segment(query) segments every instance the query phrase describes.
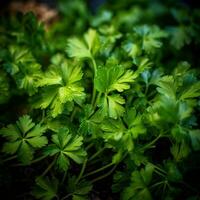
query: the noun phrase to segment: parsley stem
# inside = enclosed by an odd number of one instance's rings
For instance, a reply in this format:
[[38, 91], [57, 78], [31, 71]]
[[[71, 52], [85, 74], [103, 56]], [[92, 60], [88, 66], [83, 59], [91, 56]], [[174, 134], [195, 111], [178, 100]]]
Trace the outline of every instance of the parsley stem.
[[107, 168], [108, 168], [114, 164], [113, 162], [111, 163], [110, 163], [98, 169], [88, 173], [83, 176], [82, 178], [84, 178], [97, 173], [106, 169]]
[[76, 106], [73, 110], [72, 115], [71, 113], [70, 121], [72, 122], [77, 111], [77, 107]]
[[104, 151], [105, 147], [103, 148], [102, 148], [99, 150], [94, 154], [90, 157], [89, 161], [91, 161], [92, 160]]
[[86, 146], [85, 150], [86, 149], [87, 151], [95, 144], [91, 143], [87, 146]]
[[97, 96], [96, 101], [94, 103], [94, 107], [93, 105], [94, 110], [95, 110], [98, 102], [100, 98], [102, 93], [100, 91]]
[[65, 180], [67, 174], [67, 170], [65, 170], [65, 172], [61, 182], [63, 184]]
[[81, 178], [85, 170], [87, 162], [87, 160], [86, 158], [83, 164], [79, 175], [75, 182], [75, 184], [77, 184]]
[[168, 182], [165, 180], [163, 181], [161, 181], [154, 184], [149, 187], [151, 188], [156, 187], [163, 184], [166, 184]]
[[42, 155], [44, 156], [39, 157], [34, 160], [31, 161], [31, 164], [38, 162], [44, 159], [45, 157], [46, 159], [46, 155]]
[[3, 163], [14, 159], [17, 158], [17, 155], [15, 155], [10, 157], [6, 159], [5, 159], [2, 161]]
[[96, 95], [96, 91], [94, 83], [94, 79], [96, 75], [97, 67], [96, 63], [94, 58], [92, 57], [91, 59], [94, 71], [93, 85], [92, 99], [91, 103], [93, 106], [95, 101]]
[[151, 163], [154, 167], [156, 169], [164, 174], [168, 173], [167, 172], [156, 165], [155, 165]]
[[[39, 157], [34, 160], [33, 160], [28, 164], [30, 165], [38, 162], [44, 159], [45, 157], [46, 159], [46, 155], [42, 155], [44, 156]], [[21, 163], [13, 165], [17, 167], [18, 166], [24, 166], [27, 164], [22, 164]]]
[[92, 180], [91, 183], [93, 183], [100, 180], [105, 178], [110, 175], [111, 175], [118, 165], [117, 165], [113, 166], [113, 167], [110, 171], [103, 175]]
[[161, 176], [164, 177], [166, 177], [166, 175], [161, 172], [160, 171], [155, 169], [155, 173], [156, 173]]
[[95, 59], [92, 57], [91, 59], [93, 68], [94, 70], [94, 78], [96, 75], [97, 67]]
[[149, 84], [146, 84], [145, 90], [144, 94], [145, 94], [146, 97], [147, 95], [147, 93], [149, 88]]
[[63, 200], [64, 200], [68, 198], [74, 194], [71, 193], [69, 194], [68, 194], [62, 198], [60, 199]]
[[43, 173], [41, 176], [45, 176], [51, 168], [52, 168], [56, 161], [57, 157], [56, 155], [52, 162]]
[[40, 123], [41, 124], [44, 122], [45, 118], [45, 110], [42, 110], [42, 117]]
[[154, 146], [155, 141], [156, 143], [159, 138], [160, 140], [161, 134], [159, 134], [156, 138], [149, 143], [143, 147], [142, 146], [142, 150], [144, 150], [152, 147], [153, 144]]
[[96, 90], [94, 85], [93, 88], [92, 99], [91, 103], [93, 106], [95, 101], [96, 95]]

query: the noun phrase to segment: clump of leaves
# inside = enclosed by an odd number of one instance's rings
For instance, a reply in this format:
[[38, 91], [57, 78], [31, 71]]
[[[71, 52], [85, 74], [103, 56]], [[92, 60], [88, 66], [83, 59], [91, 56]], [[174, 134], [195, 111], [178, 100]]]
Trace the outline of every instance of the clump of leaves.
[[[7, 167], [14, 180], [9, 189], [15, 188], [14, 183], [19, 184], [23, 176], [23, 184], [27, 185], [26, 191], [17, 191], [12, 195], [30, 199], [65, 199], [82, 200], [97, 198], [104, 199], [109, 198], [127, 200], [142, 199], [146, 200], [157, 199], [199, 199], [199, 189], [198, 178], [200, 160], [198, 156], [200, 149], [200, 129], [199, 125], [200, 93], [199, 61], [191, 50], [199, 51], [200, 16], [199, 9], [190, 10], [171, 1], [161, 2], [149, 1], [139, 1], [134, 4], [130, 1], [109, 1], [94, 15], [89, 12], [84, 1], [76, 0], [69, 2], [59, 1], [61, 16], [59, 20], [46, 32], [32, 13], [0, 19], [0, 112], [0, 133], [2, 145], [0, 160], [1, 165]], [[73, 19], [73, 14], [83, 17]], [[68, 11], [63, 10], [63, 5], [67, 5]], [[197, 173], [192, 181], [193, 170]], [[14, 166], [17, 173], [13, 173]]]
[[33, 157], [34, 150], [38, 149], [46, 145], [48, 142], [47, 138], [42, 134], [44, 133], [46, 129], [45, 127], [40, 125], [41, 124], [34, 125], [36, 124], [32, 122], [32, 120], [28, 115], [21, 116], [15, 125], [11, 124], [6, 127], [1, 129], [0, 131], [0, 135], [6, 138], [8, 141], [4, 143], [4, 145], [2, 151], [11, 155], [16, 154], [20, 161], [25, 164], [29, 164]]

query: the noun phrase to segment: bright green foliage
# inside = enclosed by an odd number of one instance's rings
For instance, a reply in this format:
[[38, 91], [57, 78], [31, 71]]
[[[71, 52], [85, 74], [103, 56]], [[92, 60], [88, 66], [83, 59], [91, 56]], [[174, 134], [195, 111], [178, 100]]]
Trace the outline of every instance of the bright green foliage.
[[132, 109], [128, 110], [124, 117], [123, 121], [121, 120], [115, 120], [107, 119], [102, 123], [101, 127], [104, 132], [103, 137], [108, 144], [117, 152], [113, 158], [114, 163], [115, 162], [119, 162], [122, 157], [121, 153], [123, 152], [127, 152], [132, 153], [134, 149], [135, 144], [134, 144], [136, 139], [138, 139], [140, 135], [146, 134], [146, 130], [142, 122], [142, 117], [140, 114], [136, 114], [136, 110], [134, 108], [130, 108]]
[[0, 135], [1, 135], [7, 139], [7, 141], [4, 145], [3, 148], [3, 152], [7, 153], [8, 154], [17, 154], [19, 160], [24, 164], [29, 164], [33, 157], [34, 150], [37, 149], [44, 147], [48, 142], [47, 138], [42, 134], [44, 133], [46, 128], [45, 127], [40, 125], [41, 124], [34, 125], [36, 124], [32, 122], [32, 120], [29, 115], [25, 115], [21, 117], [18, 120], [15, 125], [11, 124], [6, 127], [1, 129], [0, 131]]
[[72, 199], [75, 200], [87, 200], [88, 198], [88, 194], [92, 189], [92, 185], [88, 182], [84, 180], [77, 184], [76, 183], [76, 178], [74, 175], [72, 178], [71, 176], [68, 180], [67, 186], [67, 190], [72, 194]]
[[123, 115], [124, 111], [125, 111], [123, 106], [122, 106], [125, 102], [125, 100], [121, 96], [117, 94], [113, 95], [106, 95], [106, 94], [102, 97], [101, 97], [98, 103], [99, 108], [100, 106], [101, 111], [105, 117], [106, 116], [107, 116], [115, 119]]
[[82, 147], [82, 140], [83, 140], [82, 136], [77, 136], [79, 135], [74, 136], [71, 134], [70, 134], [68, 129], [60, 129], [59, 132], [53, 135], [52, 136], [52, 144], [48, 145], [45, 150], [45, 155], [54, 156], [56, 156], [56, 163], [59, 169], [63, 171], [66, 171], [68, 168], [70, 164], [69, 162], [69, 158], [70, 158], [74, 161], [79, 164], [82, 163], [86, 155], [86, 153]]
[[[110, 0], [93, 12], [88, 9], [94, 5], [95, 1], [72, 0], [74, 1], [57, 0], [58, 17], [48, 22], [41, 23], [32, 13], [7, 15], [2, 14], [0, 18], [0, 138], [3, 147], [0, 157], [0, 190], [7, 199], [40, 199], [49, 200], [58, 199], [62, 200], [69, 199], [77, 200], [100, 199], [143, 200], [199, 199], [200, 133], [199, 117], [200, 105], [200, 61], [197, 56], [200, 51], [200, 9], [184, 5], [189, 2], [168, 0], [164, 1], [152, 0], [133, 1]], [[28, 193], [33, 187], [32, 198]], [[33, 180], [37, 181], [32, 188]]]
[[42, 77], [41, 66], [39, 63], [38, 64], [29, 49], [25, 47], [14, 46], [10, 46], [9, 50], [10, 56], [10, 61], [5, 64], [4, 66], [9, 73], [16, 79], [17, 86], [21, 89], [23, 89], [27, 91], [29, 95], [32, 95], [37, 92], [37, 86], [38, 80]]
[[10, 95], [9, 90], [9, 84], [8, 79], [5, 73], [0, 70], [0, 104], [6, 103], [8, 100]]
[[9, 48], [10, 58], [10, 62], [6, 63], [6, 69], [9, 73], [13, 74], [17, 74], [15, 73], [19, 72], [19, 67], [21, 64], [25, 64], [34, 62], [35, 60], [33, 56], [29, 50], [28, 48], [16, 46], [10, 46]]
[[44, 109], [46, 108], [50, 108], [51, 114], [54, 117], [62, 113], [65, 108], [69, 109], [70, 111], [72, 106], [73, 108], [73, 103], [76, 102], [77, 104], [81, 104], [85, 97], [84, 89], [81, 85], [82, 74], [80, 66], [69, 62], [69, 63], [65, 60], [59, 65], [51, 65], [48, 70], [38, 84], [41, 88], [41, 94], [38, 100], [35, 104], [35, 107]]
[[133, 199], [143, 200], [141, 199], [151, 200], [152, 198], [151, 194], [148, 188], [149, 185], [152, 179], [152, 175], [154, 170], [154, 168], [151, 164], [147, 164], [145, 168], [140, 170], [141, 171], [134, 171], [131, 176], [131, 185], [124, 189], [124, 190], [122, 194], [122, 199], [125, 200], [135, 200]]
[[72, 38], [68, 40], [68, 42], [66, 52], [68, 53], [69, 57], [74, 57], [79, 59], [83, 59], [87, 58], [91, 59], [95, 54], [97, 51], [99, 47], [99, 42], [98, 35], [96, 31], [92, 29], [89, 29], [87, 33], [84, 36], [84, 41], [81, 40], [77, 38]]
[[138, 76], [131, 70], [126, 70], [126, 72], [122, 66], [112, 66], [110, 67], [102, 67], [98, 68], [96, 77], [95, 77], [94, 81], [96, 89], [100, 92], [105, 94], [99, 99], [98, 105], [102, 111], [104, 115], [104, 116], [108, 116], [115, 119], [123, 115], [124, 111], [125, 111], [122, 105], [126, 102], [125, 101], [123, 97], [118, 94], [109, 95], [110, 92], [115, 91], [122, 92], [130, 88], [130, 83], [134, 82], [134, 79]]
[[143, 27], [139, 27], [135, 28], [135, 32], [141, 36], [142, 36], [142, 49], [143, 49], [148, 53], [153, 53], [155, 49], [160, 48], [162, 46], [162, 42], [159, 40], [166, 37], [167, 35], [167, 33], [161, 30], [156, 26], [148, 27], [150, 26], [141, 26]]
[[191, 130], [189, 133], [191, 139], [191, 143], [194, 150], [198, 151], [200, 148], [200, 130], [199, 129], [197, 130]]
[[58, 184], [59, 183], [57, 179], [56, 178], [50, 179], [47, 177], [37, 177], [36, 180], [36, 185], [33, 190], [32, 193], [36, 199], [49, 200], [53, 199], [57, 196]]
[[110, 67], [102, 67], [98, 68], [96, 77], [95, 78], [95, 86], [98, 91], [109, 94], [109, 92], [117, 90], [118, 92], [122, 92], [130, 88], [130, 83], [134, 82], [134, 80], [136, 77], [133, 71], [131, 70], [124, 71], [126, 70], [121, 66], [112, 66]]

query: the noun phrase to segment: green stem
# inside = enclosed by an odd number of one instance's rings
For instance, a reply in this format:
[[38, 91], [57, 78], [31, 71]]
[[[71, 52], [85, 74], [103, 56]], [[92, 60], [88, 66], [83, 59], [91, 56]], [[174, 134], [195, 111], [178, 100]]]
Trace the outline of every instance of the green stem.
[[107, 168], [108, 168], [114, 164], [115, 163], [110, 163], [98, 169], [88, 173], [83, 176], [82, 178], [84, 178], [97, 173], [106, 169]]
[[144, 95], [145, 94], [146, 97], [149, 87], [149, 84], [146, 84]]
[[148, 148], [151, 148], [158, 139], [160, 139], [161, 135], [160, 133], [156, 138], [149, 143], [140, 149], [144, 150]]
[[40, 123], [41, 124], [44, 122], [45, 118], [45, 110], [42, 110], [42, 117]]
[[92, 57], [91, 59], [93, 68], [94, 70], [94, 77], [95, 77], [97, 69], [97, 66], [94, 58]]
[[6, 159], [5, 159], [2, 161], [3, 163], [14, 159], [17, 158], [17, 155], [15, 155], [10, 157]]
[[94, 85], [93, 84], [93, 89], [92, 96], [91, 105], [94, 105], [95, 100], [96, 96], [96, 90]]
[[156, 169], [164, 174], [166, 174], [168, 173], [159, 167], [151, 163], [154, 167]]
[[43, 173], [41, 176], [45, 176], [51, 168], [52, 168], [56, 161], [57, 157], [56, 155], [52, 162]]
[[33, 164], [38, 162], [44, 159], [45, 157], [46, 159], [46, 155], [42, 155], [44, 156], [39, 157], [34, 160], [32, 160], [30, 164]]
[[77, 107], [75, 107], [71, 115], [70, 120], [72, 122], [77, 111]]
[[63, 200], [64, 200], [68, 198], [74, 194], [71, 193], [67, 195], [60, 199]]
[[[31, 161], [29, 165], [36, 163], [44, 159], [45, 157], [46, 159], [46, 155], [42, 155], [44, 156], [39, 157], [34, 160]], [[25, 166], [27, 164], [20, 164], [22, 163], [14, 165], [15, 166]]]
[[65, 170], [65, 172], [61, 182], [63, 184], [65, 180], [67, 174], [67, 170]]
[[156, 173], [161, 176], [165, 178], [167, 176], [165, 175], [161, 172], [157, 170], [155, 170], [155, 174]]
[[112, 174], [115, 169], [116, 169], [117, 165], [115, 165], [109, 172], [99, 177], [97, 177], [97, 178], [92, 180], [91, 183], [93, 183], [102, 179], [103, 179]]
[[86, 167], [87, 161], [87, 160], [86, 158], [83, 164], [79, 175], [75, 182], [76, 185], [82, 177]]
[[90, 162], [88, 165], [90, 166], [95, 164], [103, 160], [101, 159], [103, 158], [97, 158], [91, 161]]
[[103, 152], [105, 148], [101, 148], [103, 149], [98, 150], [94, 155], [90, 157], [89, 161], [93, 160], [93, 159]]
[[152, 188], [160, 185], [167, 182], [166, 181], [166, 180], [162, 181], [161, 181], [154, 184], [149, 187]]
[[97, 70], [97, 66], [95, 61], [93, 57], [91, 59], [94, 71], [93, 85], [93, 89], [92, 96], [91, 104], [94, 105], [95, 100], [96, 96], [96, 90], [94, 84], [94, 79], [96, 75]]
[[95, 144], [91, 143], [87, 146], [86, 145], [86, 149], [85, 147], [86, 151], [87, 151]]
[[[94, 103], [93, 109], [95, 110], [98, 102], [102, 94], [103, 93], [99, 92], [96, 99]], [[92, 105], [93, 105], [93, 104], [92, 103]]]

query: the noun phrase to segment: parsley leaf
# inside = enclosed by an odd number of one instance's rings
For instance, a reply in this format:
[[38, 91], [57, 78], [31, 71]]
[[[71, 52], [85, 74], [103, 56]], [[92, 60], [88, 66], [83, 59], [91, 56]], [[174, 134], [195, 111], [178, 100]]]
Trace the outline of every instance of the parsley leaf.
[[81, 67], [79, 65], [75, 65], [75, 66], [71, 63], [67, 63], [67, 60], [60, 65], [59, 66], [51, 65], [46, 73], [45, 72], [44, 78], [39, 81], [39, 86], [42, 87], [42, 93], [38, 99], [34, 104], [35, 109], [36, 108], [43, 108], [41, 109], [50, 108], [51, 116], [55, 117], [63, 112], [65, 106], [69, 110], [71, 110], [71, 106], [72, 107], [74, 102], [81, 104], [85, 97], [84, 89], [81, 85], [81, 81], [82, 77]]
[[96, 89], [101, 92], [107, 93], [117, 90], [118, 92], [122, 92], [130, 88], [130, 83], [133, 83], [135, 80], [136, 76], [132, 70], [126, 70], [121, 66], [112, 66], [110, 67], [99, 67], [97, 71], [97, 74], [94, 81]]
[[123, 192], [122, 195], [122, 199], [127, 200], [132, 200], [136, 199], [140, 200], [144, 199], [147, 200], [151, 200], [152, 198], [151, 194], [148, 187], [151, 181], [154, 168], [151, 164], [148, 163], [145, 167], [146, 168], [139, 170], [141, 171], [134, 171], [131, 176], [131, 182], [130, 186], [126, 187]]
[[47, 177], [37, 177], [35, 181], [36, 182], [36, 186], [34, 187], [32, 191], [32, 195], [37, 199], [50, 200], [56, 197], [57, 196], [58, 184], [59, 183], [57, 179], [56, 178], [50, 179]]
[[30, 162], [33, 158], [34, 150], [37, 149], [44, 147], [48, 142], [47, 138], [43, 135], [46, 129], [45, 127], [40, 125], [41, 124], [34, 125], [36, 124], [32, 122], [32, 120], [28, 115], [21, 116], [15, 125], [11, 124], [7, 126], [8, 127], [0, 129], [0, 134], [8, 140], [9, 141], [5, 143], [3, 147], [3, 152], [10, 154], [17, 154], [19, 160], [24, 164], [29, 164]]
[[80, 59], [88, 58], [92, 59], [95, 54], [97, 51], [99, 47], [99, 41], [97, 32], [93, 29], [89, 29], [87, 33], [84, 36], [84, 41], [81, 40], [77, 38], [72, 38], [68, 40], [67, 48], [66, 49], [67, 54], [68, 52], [69, 57], [74, 57]]
[[70, 164], [69, 162], [69, 158], [70, 158], [79, 164], [83, 162], [86, 155], [86, 151], [85, 150], [81, 148], [82, 144], [83, 137], [78, 135], [74, 136], [71, 134], [70, 134], [68, 129], [64, 128], [61, 128], [58, 133], [52, 135], [52, 144], [50, 144], [47, 148], [46, 146], [45, 152], [44, 150], [45, 155], [53, 156], [57, 156], [56, 161], [56, 163], [58, 167], [61, 171], [66, 171], [68, 168]]

